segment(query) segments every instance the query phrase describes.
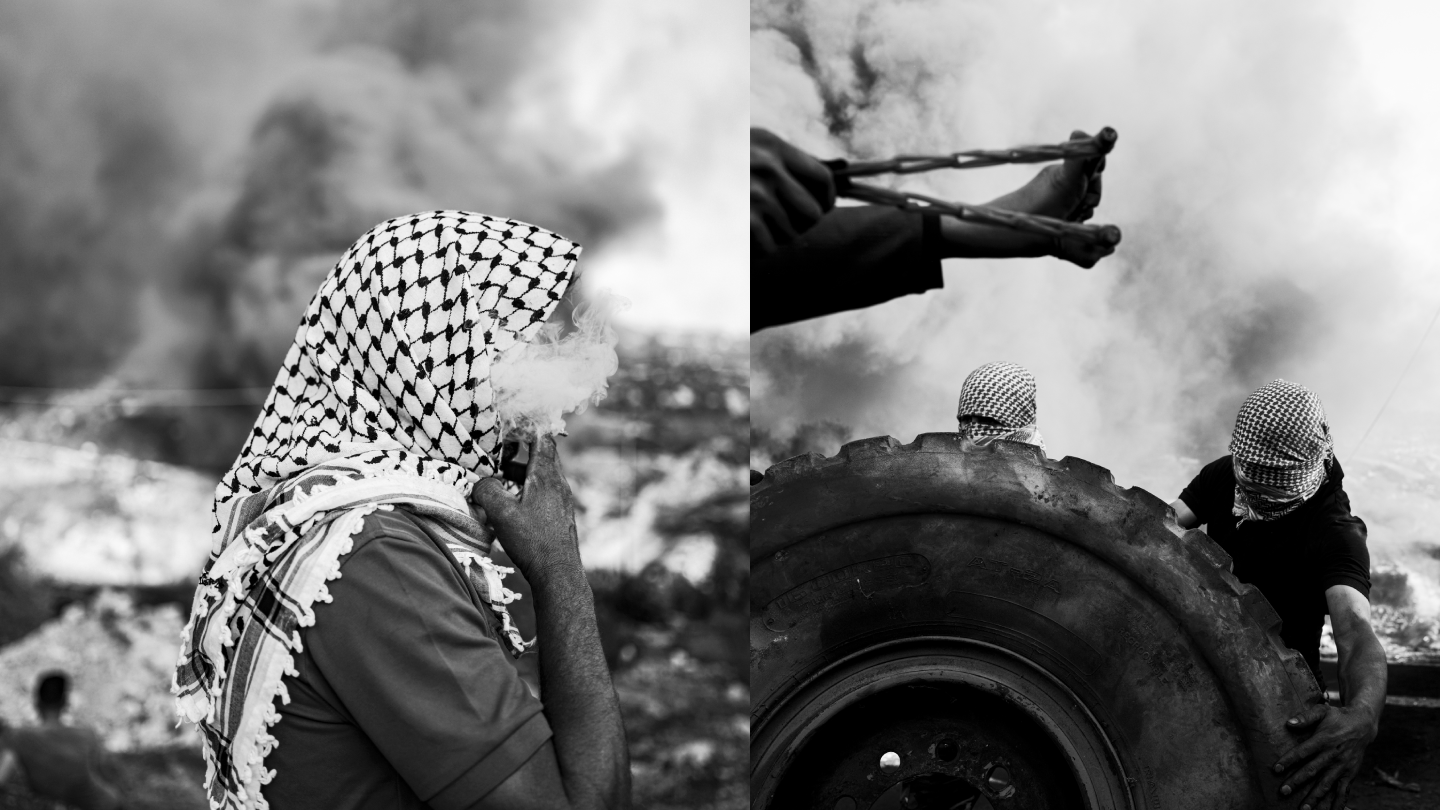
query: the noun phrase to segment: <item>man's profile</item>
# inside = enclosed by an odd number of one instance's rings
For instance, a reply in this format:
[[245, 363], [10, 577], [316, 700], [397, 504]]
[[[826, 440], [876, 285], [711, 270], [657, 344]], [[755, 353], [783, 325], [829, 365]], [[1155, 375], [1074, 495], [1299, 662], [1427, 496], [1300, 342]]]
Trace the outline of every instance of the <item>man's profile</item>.
[[[494, 370], [507, 351], [534, 339], [573, 281], [580, 247], [535, 225], [464, 211], [434, 211], [389, 220], [370, 230], [347, 251], [313, 297], [250, 438], [215, 493], [216, 541], [199, 583], [174, 686], [180, 714], [203, 731], [211, 807], [286, 810], [622, 808], [629, 805], [629, 764], [616, 696], [599, 641], [593, 598], [579, 555], [573, 501], [552, 435], [528, 436], [529, 460], [518, 500], [497, 476], [506, 458]], [[516, 598], [491, 555], [497, 538], [534, 591], [542, 705], [506, 658], [529, 650], [506, 606]]]

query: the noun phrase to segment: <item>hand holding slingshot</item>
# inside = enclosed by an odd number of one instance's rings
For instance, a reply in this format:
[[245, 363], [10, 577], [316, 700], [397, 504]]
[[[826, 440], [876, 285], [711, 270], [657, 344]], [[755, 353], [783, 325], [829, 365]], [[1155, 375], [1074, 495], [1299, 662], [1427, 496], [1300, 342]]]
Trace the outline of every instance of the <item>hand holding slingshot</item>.
[[[937, 156], [901, 155], [887, 160], [861, 161], [832, 160], [824, 164], [832, 170], [837, 196], [914, 211], [932, 211], [979, 223], [1060, 239], [1069, 238], [1093, 245], [1112, 247], [1120, 242], [1121, 232], [1117, 226], [1085, 224], [1099, 196], [1099, 175], [1118, 136], [1114, 129], [1107, 127], [1094, 136], [1077, 135], [1062, 144], [1023, 146], [1002, 150], [972, 150]], [[887, 174], [910, 174], [950, 168], [965, 169], [1007, 164], [1039, 163], [1075, 159], [1086, 160], [1086, 171], [1092, 179], [1092, 191], [1070, 220], [992, 206], [951, 202], [919, 193], [891, 189], [855, 182], [855, 178]]]

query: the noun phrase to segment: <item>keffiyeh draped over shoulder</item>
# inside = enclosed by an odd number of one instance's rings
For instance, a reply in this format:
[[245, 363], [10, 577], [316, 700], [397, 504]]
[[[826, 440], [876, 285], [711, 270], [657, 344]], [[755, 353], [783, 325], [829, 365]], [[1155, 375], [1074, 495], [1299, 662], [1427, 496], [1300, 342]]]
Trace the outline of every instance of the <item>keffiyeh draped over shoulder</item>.
[[267, 728], [278, 720], [273, 698], [289, 699], [281, 678], [294, 673], [292, 653], [300, 650], [299, 628], [315, 623], [314, 603], [329, 601], [326, 582], [341, 575], [341, 559], [367, 514], [401, 504], [449, 546], [489, 603], [517, 655], [525, 647], [504, 606], [515, 597], [500, 581], [504, 573], [487, 558], [489, 547], [466, 499], [471, 486], [497, 469], [500, 435], [489, 371], [500, 353], [535, 336], [571, 282], [580, 247], [552, 233], [524, 223], [461, 211], [438, 211], [392, 219], [373, 228], [348, 249], [311, 301], [266, 403], [241, 454], [217, 487], [214, 505], [217, 526], [212, 552], [197, 589], [173, 688], [181, 718], [201, 725], [211, 808], [266, 808], [259, 788], [271, 779], [262, 762], [276, 743]]
[[969, 374], [963, 384], [957, 410], [961, 436], [982, 445], [998, 439], [1029, 443], [1046, 449], [1037, 425], [1036, 382], [1032, 374], [1021, 365], [1005, 362], [991, 362], [980, 366]]
[[1290, 513], [1314, 496], [1326, 479], [1327, 463], [1333, 454], [1333, 443], [1324, 409], [1317, 395], [1302, 385], [1277, 379], [1259, 389], [1249, 396], [1238, 413], [1230, 447], [1236, 480], [1233, 514], [1243, 520], [1273, 520]]

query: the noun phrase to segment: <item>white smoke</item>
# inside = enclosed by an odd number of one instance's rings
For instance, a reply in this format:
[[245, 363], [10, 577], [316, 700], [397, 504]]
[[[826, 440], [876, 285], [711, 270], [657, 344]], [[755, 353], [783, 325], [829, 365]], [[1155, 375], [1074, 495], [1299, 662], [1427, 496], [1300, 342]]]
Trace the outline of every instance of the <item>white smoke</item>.
[[[1111, 468], [1121, 485], [1139, 485], [1170, 501], [1202, 464], [1223, 454], [1238, 406], [1248, 392], [1279, 376], [1312, 387], [1326, 405], [1356, 512], [1369, 521], [1374, 557], [1413, 560], [1419, 602], [1439, 606], [1435, 559], [1420, 553], [1431, 535], [1433, 502], [1400, 497], [1390, 478], [1366, 467], [1374, 459], [1399, 466], [1418, 488], [1435, 488], [1440, 474], [1395, 449], [1420, 440], [1425, 458], [1440, 455], [1440, 438], [1420, 427], [1434, 420], [1440, 337], [1434, 335], [1360, 455], [1356, 445], [1410, 356], [1440, 299], [1432, 247], [1424, 244], [1440, 211], [1430, 185], [1437, 114], [1421, 84], [1440, 60], [1416, 32], [1419, 5], [1319, 2], [1153, 4], [1130, 0], [1018, 3], [972, 0], [899, 2], [756, 2], [752, 30], [752, 120], [820, 156], [875, 157], [1061, 141], [1073, 130], [1114, 126], [1119, 133], [1095, 221], [1117, 223], [1126, 235], [1117, 253], [1089, 272], [1052, 260], [946, 262], [946, 289], [759, 334], [752, 340], [755, 427], [783, 439], [821, 422], [843, 425], [855, 437], [954, 430], [954, 399], [967, 372], [990, 360], [1025, 364], [1039, 381], [1039, 419], [1053, 456], [1079, 456]], [[901, 184], [954, 199], [980, 202], [1025, 182], [1035, 169], [1016, 167], [906, 177]]]
[[0, 375], [7, 384], [80, 387], [123, 365], [125, 383], [134, 387], [266, 385], [319, 278], [352, 240], [383, 219], [425, 209], [456, 208], [512, 217], [556, 231], [586, 247], [590, 278], [637, 300], [626, 318], [629, 327], [738, 330], [747, 317], [738, 175], [745, 102], [745, 27], [732, 3], [671, 4], [662, 0], [345, 0], [228, 4], [211, 0], [21, 0], [0, 7], [0, 277], [11, 294], [0, 298]]
[[493, 366], [491, 376], [503, 438], [533, 438], [539, 435], [565, 433], [565, 414], [582, 412], [605, 397], [609, 378], [618, 370], [617, 335], [611, 324], [613, 317], [630, 304], [626, 299], [602, 291], [575, 308], [572, 318], [574, 328], [567, 334], [561, 335], [561, 325], [552, 321], [531, 341], [512, 348]]

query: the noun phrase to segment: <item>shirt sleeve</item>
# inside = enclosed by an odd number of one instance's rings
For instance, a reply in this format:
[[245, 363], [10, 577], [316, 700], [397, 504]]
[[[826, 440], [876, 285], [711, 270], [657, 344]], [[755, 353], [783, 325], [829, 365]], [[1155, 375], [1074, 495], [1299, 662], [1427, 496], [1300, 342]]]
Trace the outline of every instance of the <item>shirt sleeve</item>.
[[529, 692], [496, 639], [486, 629], [487, 618], [470, 597], [460, 574], [440, 549], [417, 528], [390, 519], [384, 531], [357, 534], [355, 549], [343, 559], [340, 579], [328, 583], [333, 602], [317, 607], [317, 622], [305, 635], [310, 656], [354, 721], [422, 800], [438, 810], [469, 807], [520, 768], [552, 735], [539, 702]]
[[1362, 519], [1349, 513], [1348, 498], [1344, 498], [1344, 515], [1338, 515], [1328, 520], [1323, 541], [1321, 578], [1323, 589], [1328, 589], [1336, 585], [1347, 585], [1353, 587], [1368, 599], [1371, 587], [1370, 572], [1370, 561], [1367, 544], [1368, 530]]
[[909, 211], [888, 206], [848, 206], [834, 208], [797, 240], [769, 257], [751, 263], [751, 331], [882, 303], [897, 297], [943, 287], [938, 214]]
[[[1221, 500], [1217, 494], [1217, 489], [1222, 486], [1217, 465], [1229, 464], [1229, 456], [1205, 466], [1184, 489], [1179, 497], [1197, 517], [1201, 525], [1208, 525], [1216, 515], [1217, 500]], [[1228, 507], [1233, 498], [1227, 495], [1227, 499], [1223, 499]]]

